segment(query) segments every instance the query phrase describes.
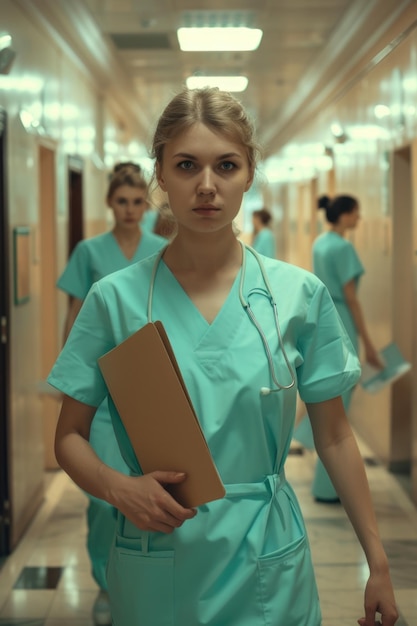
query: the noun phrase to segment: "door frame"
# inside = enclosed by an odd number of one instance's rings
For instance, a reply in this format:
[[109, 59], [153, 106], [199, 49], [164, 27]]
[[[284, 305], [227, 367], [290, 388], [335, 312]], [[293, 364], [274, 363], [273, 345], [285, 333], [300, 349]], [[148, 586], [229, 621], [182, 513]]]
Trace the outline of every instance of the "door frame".
[[[413, 316], [413, 242], [412, 238], [413, 206], [412, 165], [411, 166], [412, 153], [411, 146], [407, 145], [392, 151], [392, 261], [392, 337], [399, 347], [406, 360], [413, 362], [413, 345], [416, 331]], [[394, 473], [410, 475], [411, 471], [412, 416], [413, 394], [413, 374], [410, 372], [391, 385], [390, 453], [389, 469]]]
[[0, 257], [0, 557], [8, 555], [11, 549], [10, 540], [10, 462], [9, 455], [10, 447], [9, 443], [10, 397], [10, 310], [10, 285], [9, 224], [7, 193], [7, 112], [0, 106]]

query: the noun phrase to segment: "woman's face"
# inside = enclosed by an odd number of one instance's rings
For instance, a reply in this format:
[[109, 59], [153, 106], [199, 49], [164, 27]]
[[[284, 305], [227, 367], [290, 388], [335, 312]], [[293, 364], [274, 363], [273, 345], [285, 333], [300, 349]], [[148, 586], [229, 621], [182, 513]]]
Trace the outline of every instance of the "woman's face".
[[343, 214], [345, 227], [348, 229], [355, 229], [360, 219], [360, 210], [358, 205], [349, 213], [347, 213]]
[[147, 194], [147, 190], [141, 188], [128, 185], [123, 185], [118, 187], [108, 199], [107, 204], [113, 210], [116, 226], [126, 229], [136, 227], [142, 218], [144, 212], [148, 207]]
[[179, 230], [183, 228], [199, 232], [214, 232], [231, 225], [241, 206], [243, 195], [250, 187], [253, 177], [253, 172], [249, 165], [246, 148], [228, 137], [222, 136], [201, 123], [198, 122], [165, 145], [162, 163], [158, 163], [156, 169], [157, 178], [161, 187], [168, 195], [170, 207], [176, 218]]

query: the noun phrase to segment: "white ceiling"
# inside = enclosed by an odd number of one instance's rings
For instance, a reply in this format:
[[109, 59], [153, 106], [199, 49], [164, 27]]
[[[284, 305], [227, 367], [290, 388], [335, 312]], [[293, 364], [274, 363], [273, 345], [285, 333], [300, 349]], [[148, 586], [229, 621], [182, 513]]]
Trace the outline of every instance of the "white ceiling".
[[[414, 0], [95, 0], [94, 0], [16, 0], [18, 4], [35, 7], [68, 40], [70, 22], [78, 37], [77, 52], [87, 60], [95, 55], [95, 74], [101, 73], [101, 82], [112, 83], [120, 90], [127, 80], [134, 86], [129, 94], [131, 110], [137, 111], [141, 126], [148, 129], [167, 102], [179, 89], [188, 75], [194, 73], [245, 74], [249, 79], [248, 89], [238, 95], [257, 122], [260, 139], [269, 154], [278, 150], [308, 115], [313, 115], [329, 96], [345, 85], [349, 72], [362, 56], [368, 52], [387, 28]], [[261, 28], [264, 34], [259, 48], [253, 52], [180, 52], [175, 30], [182, 25], [243, 25]], [[108, 54], [115, 56], [119, 65], [110, 64]], [[75, 47], [74, 33], [69, 44]], [[96, 34], [105, 36], [100, 43]]]
[[[249, 77], [249, 85], [244, 95], [245, 102], [263, 125], [267, 124], [278, 112], [318, 53], [325, 47], [332, 33], [340, 24], [350, 5], [355, 5], [355, 0], [232, 0], [228, 2], [216, 0], [86, 0], [101, 28], [111, 39], [134, 79], [136, 87], [146, 108], [151, 111], [159, 110], [161, 98], [168, 98], [189, 74], [243, 74]], [[193, 25], [240, 25], [261, 28], [264, 33], [260, 47], [255, 52], [180, 52], [175, 30], [180, 26]]]

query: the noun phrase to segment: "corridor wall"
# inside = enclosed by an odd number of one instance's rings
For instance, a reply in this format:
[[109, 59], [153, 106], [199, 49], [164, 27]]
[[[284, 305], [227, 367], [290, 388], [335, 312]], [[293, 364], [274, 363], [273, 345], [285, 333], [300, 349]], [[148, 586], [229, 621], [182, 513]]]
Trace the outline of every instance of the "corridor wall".
[[[274, 157], [279, 166], [279, 180], [271, 185], [278, 205], [281, 201], [283, 188], [287, 199], [286, 260], [305, 266], [305, 246], [312, 248], [308, 238], [304, 238], [300, 248], [300, 229], [306, 227], [296, 223], [306, 220], [314, 236], [318, 234], [324, 225], [315, 216], [317, 195], [347, 193], [358, 197], [361, 205], [361, 223], [350, 236], [367, 270], [361, 283], [359, 295], [374, 342], [381, 347], [393, 340], [397, 341], [405, 357], [414, 363], [413, 371], [393, 387], [389, 387], [374, 395], [364, 392], [359, 385], [355, 393], [351, 416], [355, 428], [375, 452], [377, 458], [393, 470], [410, 474], [412, 478], [412, 494], [417, 503], [417, 413], [415, 393], [417, 326], [416, 310], [417, 268], [417, 197], [416, 192], [417, 128], [417, 20], [392, 28], [391, 40], [381, 40], [379, 54], [360, 68], [357, 73], [310, 121], [299, 128], [297, 134]], [[409, 193], [395, 179], [394, 160], [399, 153], [407, 164]], [[408, 246], [402, 256], [403, 268], [397, 268], [398, 246], [394, 236], [405, 220], [410, 224], [409, 236], [402, 238], [402, 246]], [[301, 203], [300, 190], [303, 186], [316, 192], [311, 198], [309, 217], [300, 219], [306, 205]], [[399, 281], [404, 282], [402, 302], [397, 300], [395, 287]], [[343, 132], [343, 136], [334, 135], [335, 123]]]
[[[127, 144], [133, 139], [141, 141], [136, 120], [123, 112], [123, 93], [119, 102], [77, 56], [40, 15], [25, 9], [25, 3], [1, 0], [1, 28], [12, 36], [16, 57], [8, 74], [0, 75], [0, 106], [6, 111], [8, 123], [7, 186], [7, 207], [10, 243], [7, 262], [10, 269], [10, 313], [8, 322], [10, 349], [10, 414], [0, 416], [7, 422], [8, 442], [8, 459], [0, 459], [8, 472], [11, 527], [10, 547], [14, 547], [44, 495], [44, 468], [56, 468], [52, 447], [54, 427], [60, 402], [38, 391], [48, 369], [60, 348], [67, 303], [66, 298], [53, 287], [68, 257], [68, 176], [70, 160], [76, 158], [80, 164], [83, 181], [82, 216], [85, 237], [106, 229], [105, 189], [108, 168], [121, 154], [125, 154]], [[14, 262], [14, 230], [25, 226], [29, 234], [29, 297], [22, 303], [15, 302], [13, 287], [17, 268]], [[40, 330], [47, 320], [49, 355], [45, 363], [45, 344]], [[41, 204], [46, 199], [51, 202], [52, 210], [48, 215]], [[48, 154], [46, 167], [40, 158]], [[45, 302], [45, 292], [52, 298]]]

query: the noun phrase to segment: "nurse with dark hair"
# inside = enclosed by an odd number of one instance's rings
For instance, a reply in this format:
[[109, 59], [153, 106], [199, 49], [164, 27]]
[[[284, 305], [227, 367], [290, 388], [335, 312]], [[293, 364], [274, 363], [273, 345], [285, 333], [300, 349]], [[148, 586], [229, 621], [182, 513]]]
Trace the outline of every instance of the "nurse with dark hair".
[[275, 238], [270, 226], [272, 219], [271, 213], [267, 209], [263, 208], [252, 212], [252, 219], [254, 231], [254, 235], [252, 245], [255, 250], [259, 253], [272, 258], [276, 258], [276, 249]]
[[[359, 339], [362, 343], [366, 362], [375, 367], [380, 368], [382, 364], [377, 351], [370, 337], [361, 305], [357, 295], [360, 279], [364, 272], [364, 268], [353, 245], [345, 236], [349, 230], [355, 229], [360, 218], [360, 203], [355, 197], [348, 195], [340, 195], [331, 200], [326, 194], [318, 198], [318, 208], [325, 211], [329, 229], [318, 237], [313, 244], [313, 271], [327, 287], [348, 334], [356, 353], [359, 353]], [[337, 493], [320, 459], [318, 459], [312, 489], [313, 495], [318, 502], [340, 502]], [[295, 438], [308, 447], [314, 446], [307, 416], [300, 423], [295, 432]], [[342, 395], [345, 411], [348, 411], [354, 386]]]

